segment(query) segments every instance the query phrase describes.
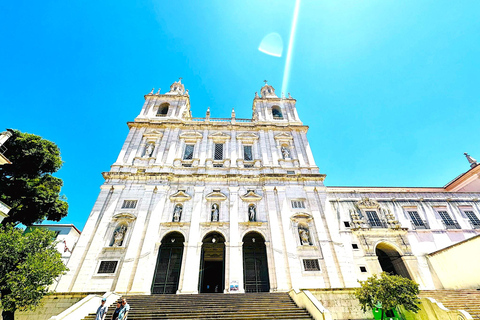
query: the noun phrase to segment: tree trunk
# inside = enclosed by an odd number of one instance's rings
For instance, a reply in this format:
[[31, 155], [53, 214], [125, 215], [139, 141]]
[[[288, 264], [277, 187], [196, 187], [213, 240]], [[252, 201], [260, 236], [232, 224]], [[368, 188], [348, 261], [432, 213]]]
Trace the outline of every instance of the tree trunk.
[[2, 313], [2, 316], [3, 320], [14, 320], [14, 313], [16, 312], [12, 311], [5, 311], [5, 309]]

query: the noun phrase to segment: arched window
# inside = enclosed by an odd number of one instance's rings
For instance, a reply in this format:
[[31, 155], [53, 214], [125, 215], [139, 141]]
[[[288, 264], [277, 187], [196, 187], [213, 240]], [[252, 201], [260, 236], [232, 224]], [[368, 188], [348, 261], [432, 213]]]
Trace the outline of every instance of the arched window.
[[118, 224], [113, 233], [112, 238], [110, 244], [111, 247], [121, 247], [124, 243], [124, 242], [126, 235], [127, 229], [127, 225], [123, 223], [119, 224]]
[[175, 222], [179, 222], [181, 221], [181, 217], [183, 210], [183, 208], [181, 204], [177, 204], [174, 209], [172, 221]]
[[273, 106], [272, 109], [272, 114], [274, 119], [283, 119], [283, 115], [279, 106]]
[[167, 103], [165, 103], [160, 105], [157, 112], [157, 116], [163, 117], [167, 116], [168, 111], [169, 107], [169, 104]]

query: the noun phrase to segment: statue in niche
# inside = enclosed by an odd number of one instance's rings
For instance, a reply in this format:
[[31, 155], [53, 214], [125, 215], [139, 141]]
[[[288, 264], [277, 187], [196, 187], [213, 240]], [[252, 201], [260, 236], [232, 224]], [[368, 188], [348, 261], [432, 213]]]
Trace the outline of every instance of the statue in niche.
[[113, 238], [113, 245], [111, 246], [118, 247], [122, 246], [125, 236], [127, 228], [126, 226], [122, 225], [114, 231]]
[[175, 207], [173, 215], [173, 222], [180, 222], [181, 219], [181, 215], [183, 210], [182, 205], [178, 204]]
[[147, 144], [145, 150], [144, 157], [151, 157], [153, 153], [155, 146], [156, 145], [152, 142], [151, 142]]
[[218, 222], [219, 220], [219, 208], [218, 204], [214, 203], [212, 206], [211, 213], [211, 221], [214, 222]]
[[285, 159], [289, 159], [290, 157], [290, 153], [289, 149], [285, 146], [283, 146], [281, 148], [281, 152], [284, 160]]
[[303, 245], [310, 245], [311, 243], [308, 229], [301, 227], [303, 228], [299, 228], [299, 234], [302, 246]]
[[255, 222], [256, 220], [256, 208], [254, 204], [250, 204], [248, 208], [248, 217], [250, 222]]

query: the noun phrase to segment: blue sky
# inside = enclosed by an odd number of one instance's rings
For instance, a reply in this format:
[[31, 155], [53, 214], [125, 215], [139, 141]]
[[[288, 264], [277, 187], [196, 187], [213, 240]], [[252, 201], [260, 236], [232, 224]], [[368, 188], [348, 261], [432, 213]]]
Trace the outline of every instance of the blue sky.
[[[11, 128], [40, 135], [59, 144], [65, 164], [57, 176], [64, 180], [63, 194], [67, 195], [71, 213], [61, 222], [73, 223], [82, 230], [103, 182], [101, 172], [106, 171], [115, 160], [128, 132], [126, 124], [138, 115], [145, 95], [154, 87], [165, 92], [171, 83], [181, 77], [189, 90], [193, 115], [201, 118], [209, 106], [213, 117], [229, 117], [233, 106], [238, 117], [250, 118], [253, 96], [267, 78], [280, 95], [295, 4], [294, 0], [230, 1], [20, 1], [0, 3], [0, 130]], [[304, 123], [310, 126], [308, 137], [318, 166], [327, 176], [325, 184], [329, 186], [441, 186], [469, 168], [462, 152], [469, 152], [473, 157], [480, 158], [479, 136], [480, 74], [480, 1], [474, 0], [457, 2], [445, 1], [301, 0], [299, 10], [287, 89], [297, 101], [298, 112]], [[278, 33], [283, 41], [283, 57], [270, 56], [257, 49], [262, 40], [269, 33]]]

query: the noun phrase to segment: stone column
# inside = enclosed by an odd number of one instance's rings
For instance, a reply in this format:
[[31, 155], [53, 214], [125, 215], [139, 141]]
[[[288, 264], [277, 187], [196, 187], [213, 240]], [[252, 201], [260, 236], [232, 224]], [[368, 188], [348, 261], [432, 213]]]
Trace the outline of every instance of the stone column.
[[287, 246], [285, 242], [283, 226], [279, 204], [276, 203], [275, 186], [264, 186], [264, 192], [269, 224], [271, 237], [271, 245], [273, 249], [273, 261], [274, 259], [275, 270], [269, 270], [269, 272], [276, 272], [277, 288], [273, 289], [280, 291], [287, 291], [292, 288], [289, 266]]
[[188, 243], [185, 248], [184, 253], [186, 255], [185, 262], [185, 270], [183, 280], [183, 287], [178, 292], [184, 294], [193, 294], [198, 293], [199, 272], [202, 241], [200, 231], [200, 220], [201, 214], [204, 208], [204, 191], [205, 187], [194, 187], [193, 206], [193, 210], [188, 239]]
[[242, 240], [239, 231], [239, 194], [238, 196], [239, 187], [229, 187], [230, 195], [229, 194], [230, 227], [230, 242], [229, 240], [230, 248], [230, 261], [229, 265], [230, 267], [229, 278], [230, 282], [233, 281], [237, 281], [239, 285], [239, 291], [234, 293], [244, 293], [243, 280], [243, 272], [242, 249]]
[[307, 166], [306, 165], [305, 157], [306, 149], [306, 148], [297, 131], [293, 130], [292, 132], [293, 140], [297, 152], [297, 156], [301, 167]]

